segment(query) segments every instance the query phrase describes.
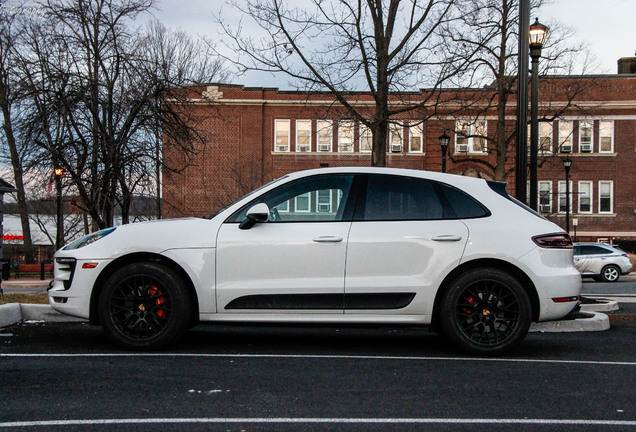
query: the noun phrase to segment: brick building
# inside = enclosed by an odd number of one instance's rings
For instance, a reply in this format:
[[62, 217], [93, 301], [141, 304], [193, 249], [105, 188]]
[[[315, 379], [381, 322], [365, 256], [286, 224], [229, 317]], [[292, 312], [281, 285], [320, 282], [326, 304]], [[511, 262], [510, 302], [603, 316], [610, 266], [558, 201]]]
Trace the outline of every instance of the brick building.
[[[191, 153], [166, 143], [164, 150], [166, 165], [177, 169], [163, 172], [164, 217], [205, 216], [213, 213], [250, 190], [289, 172], [327, 166], [370, 166], [370, 130], [355, 119], [327, 93], [310, 93], [220, 84], [186, 89], [191, 103], [184, 107], [194, 114], [203, 139]], [[636, 76], [626, 65], [636, 59], [621, 59], [623, 72], [615, 75], [544, 77], [540, 84], [540, 147], [538, 175], [540, 212], [561, 226], [565, 225], [566, 194], [563, 158], [569, 156], [573, 161], [570, 176], [572, 234], [576, 233], [578, 240], [608, 238], [618, 241], [635, 241], [636, 236]], [[445, 132], [451, 137], [447, 167], [449, 173], [495, 178], [493, 166], [496, 160], [497, 98], [492, 88], [445, 90], [433, 96], [426, 90], [392, 95], [392, 104], [436, 100], [392, 120], [387, 145], [387, 166], [441, 171], [439, 136]], [[515, 101], [512, 93], [506, 103], [506, 118], [503, 129], [508, 140], [505, 168], [509, 192], [514, 193], [514, 160]], [[368, 93], [349, 93], [347, 101], [372, 115], [373, 100]]]

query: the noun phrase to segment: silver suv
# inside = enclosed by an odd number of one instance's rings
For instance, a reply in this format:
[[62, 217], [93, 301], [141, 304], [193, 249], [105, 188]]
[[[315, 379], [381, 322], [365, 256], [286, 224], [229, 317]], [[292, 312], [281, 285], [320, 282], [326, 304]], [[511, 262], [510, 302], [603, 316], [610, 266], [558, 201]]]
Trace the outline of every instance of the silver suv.
[[633, 268], [629, 255], [617, 246], [608, 244], [596, 243], [574, 243], [574, 260], [575, 266], [581, 273], [585, 277], [593, 277], [596, 281], [615, 282], [619, 279], [621, 275], [625, 275], [631, 272]]

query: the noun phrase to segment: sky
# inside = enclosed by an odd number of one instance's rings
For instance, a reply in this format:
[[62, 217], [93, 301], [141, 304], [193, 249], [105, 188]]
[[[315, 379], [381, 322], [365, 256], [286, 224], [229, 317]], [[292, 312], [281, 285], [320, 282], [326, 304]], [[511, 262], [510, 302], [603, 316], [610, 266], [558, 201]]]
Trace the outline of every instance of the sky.
[[[589, 43], [590, 50], [599, 62], [598, 73], [617, 73], [617, 60], [622, 57], [635, 57], [636, 47], [636, 27], [633, 22], [636, 15], [636, 0], [552, 0], [540, 10], [539, 15], [530, 17], [532, 23], [536, 17], [544, 24], [556, 21], [574, 29], [576, 39]], [[223, 5], [225, 1], [191, 0], [184, 2], [173, 0], [159, 0], [158, 4], [159, 10], [155, 11], [155, 16], [168, 27], [179, 28], [195, 35], [205, 35], [213, 40], [219, 37], [213, 16]], [[253, 86], [274, 86], [282, 89], [290, 88], [286, 76], [266, 77], [259, 75], [235, 77], [231, 83]]]

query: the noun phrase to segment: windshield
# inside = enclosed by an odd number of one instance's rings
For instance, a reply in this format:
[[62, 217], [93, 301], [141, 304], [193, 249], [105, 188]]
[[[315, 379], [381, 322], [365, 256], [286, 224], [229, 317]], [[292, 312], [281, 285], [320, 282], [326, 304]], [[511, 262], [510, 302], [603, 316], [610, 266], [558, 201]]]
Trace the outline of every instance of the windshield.
[[208, 219], [212, 219], [229, 207], [238, 202], [256, 193], [265, 188], [269, 187], [269, 186], [278, 182], [288, 177], [288, 175], [285, 175], [261, 186], [258, 188], [246, 194], [240, 198], [235, 201], [231, 204], [227, 206], [222, 208], [215, 213], [208, 217]]

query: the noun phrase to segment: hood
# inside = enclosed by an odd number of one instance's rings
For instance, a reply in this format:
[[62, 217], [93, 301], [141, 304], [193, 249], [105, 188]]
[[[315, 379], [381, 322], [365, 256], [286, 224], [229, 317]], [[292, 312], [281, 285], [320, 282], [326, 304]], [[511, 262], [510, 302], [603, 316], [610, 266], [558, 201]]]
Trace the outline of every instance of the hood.
[[56, 253], [56, 257], [65, 256], [72, 256], [79, 259], [107, 259], [135, 252], [142, 252], [161, 253], [170, 249], [197, 248], [214, 248], [216, 243], [216, 236], [220, 223], [212, 220], [195, 218], [182, 218], [136, 223], [119, 226], [110, 234], [82, 248], [67, 250], [63, 248]]

